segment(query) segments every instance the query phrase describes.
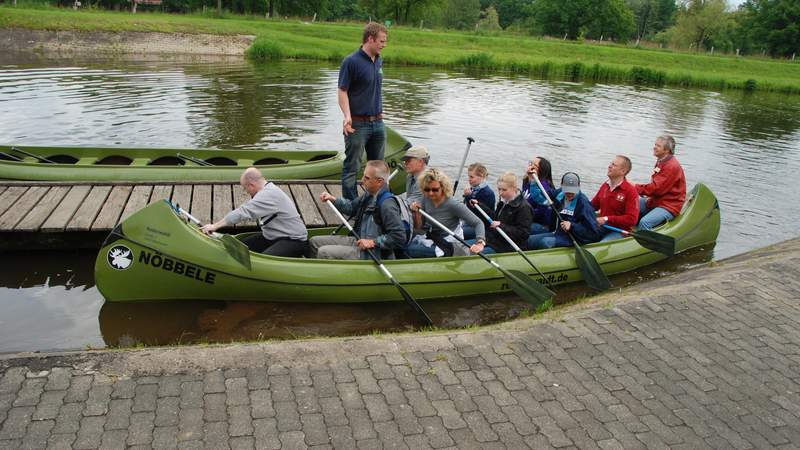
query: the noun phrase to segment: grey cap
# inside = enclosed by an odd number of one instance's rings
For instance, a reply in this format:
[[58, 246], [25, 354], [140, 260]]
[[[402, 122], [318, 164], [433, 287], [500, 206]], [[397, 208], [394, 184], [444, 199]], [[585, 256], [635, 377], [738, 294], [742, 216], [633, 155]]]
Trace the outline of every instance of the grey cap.
[[561, 186], [562, 192], [567, 193], [571, 193], [576, 194], [580, 192], [580, 180], [577, 174], [572, 172], [568, 172], [563, 175], [561, 182]]
[[401, 159], [401, 160], [405, 160], [413, 158], [422, 159], [427, 160], [430, 156], [425, 146], [417, 145], [419, 146], [413, 146], [409, 148]]

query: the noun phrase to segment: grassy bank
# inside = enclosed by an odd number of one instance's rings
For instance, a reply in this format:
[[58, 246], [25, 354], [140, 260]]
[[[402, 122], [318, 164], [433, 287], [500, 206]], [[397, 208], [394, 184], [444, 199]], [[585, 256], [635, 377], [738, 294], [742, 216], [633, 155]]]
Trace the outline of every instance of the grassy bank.
[[[657, 50], [541, 39], [504, 34], [489, 36], [460, 32], [426, 31], [395, 26], [390, 32], [389, 45], [384, 52], [386, 64], [405, 64], [492, 71], [506, 71], [553, 79], [623, 82], [653, 85], [688, 86], [715, 89], [740, 89], [800, 93], [800, 63], [728, 56], [713, 56]], [[362, 25], [349, 24], [305, 23], [296, 20], [282, 21], [242, 17], [218, 19], [192, 15], [140, 14], [49, 9], [28, 9], [0, 7], [0, 28], [14, 27], [34, 29], [100, 31], [142, 31], [225, 34], [249, 34], [258, 36], [247, 56], [257, 60], [291, 58], [338, 61], [359, 45]]]

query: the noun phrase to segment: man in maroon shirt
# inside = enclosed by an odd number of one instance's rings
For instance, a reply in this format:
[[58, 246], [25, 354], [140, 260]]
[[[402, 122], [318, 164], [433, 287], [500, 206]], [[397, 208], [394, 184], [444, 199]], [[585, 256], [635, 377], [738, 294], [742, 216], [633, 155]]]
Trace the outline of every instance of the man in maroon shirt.
[[674, 138], [669, 135], [664, 135], [657, 138], [652, 152], [657, 159], [649, 184], [636, 184], [637, 193], [642, 197], [640, 201], [640, 215], [639, 228], [649, 230], [679, 215], [686, 196], [686, 186], [685, 177], [682, 167], [674, 156], [675, 144]]
[[597, 213], [597, 222], [603, 234], [601, 241], [605, 241], [622, 238], [622, 234], [605, 228], [602, 225], [608, 225], [629, 231], [635, 226], [639, 216], [639, 196], [634, 185], [627, 181], [626, 176], [632, 168], [632, 163], [628, 157], [618, 154], [609, 165], [607, 171], [608, 179], [601, 187], [591, 202]]

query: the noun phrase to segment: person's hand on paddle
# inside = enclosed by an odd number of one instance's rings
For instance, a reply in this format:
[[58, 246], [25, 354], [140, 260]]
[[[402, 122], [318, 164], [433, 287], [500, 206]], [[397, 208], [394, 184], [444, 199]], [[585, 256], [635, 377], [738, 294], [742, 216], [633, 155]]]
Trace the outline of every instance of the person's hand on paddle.
[[535, 160], [532, 160], [528, 162], [528, 166], [526, 172], [528, 178], [532, 178], [534, 174], [538, 174], [538, 166]]
[[560, 225], [563, 231], [568, 232], [570, 231], [571, 227], [571, 222], [564, 220], [566, 221], [562, 221]]
[[355, 132], [356, 131], [354, 127], [352, 125], [352, 119], [350, 116], [346, 116], [344, 120], [343, 121], [343, 132], [345, 136], [349, 135]]
[[418, 202], [412, 202], [410, 206], [409, 205], [409, 209], [415, 212], [418, 212], [421, 208], [421, 204]]
[[485, 242], [482, 240], [478, 240], [477, 242], [469, 247], [470, 252], [474, 254], [477, 254], [484, 250], [485, 246]]
[[362, 250], [372, 249], [376, 247], [376, 244], [374, 240], [370, 239], [361, 239], [356, 242], [356, 243], [358, 247]]
[[332, 202], [336, 200], [336, 197], [326, 191], [327, 192], [323, 192], [320, 194], [320, 198], [321, 202], [326, 203], [324, 202], [330, 201]]
[[605, 225], [608, 221], [608, 217], [606, 216], [598, 216], [596, 220], [598, 225], [601, 226]]
[[201, 227], [200, 230], [207, 235], [212, 235], [219, 228], [214, 224], [206, 224]]
[[[470, 188], [469, 186], [464, 189], [463, 196], [466, 197], [470, 195], [471, 195], [472, 191], [471, 186]], [[473, 202], [477, 200], [472, 200]]]
[[495, 229], [501, 226], [502, 222], [500, 221], [492, 221], [489, 226], [490, 228]]

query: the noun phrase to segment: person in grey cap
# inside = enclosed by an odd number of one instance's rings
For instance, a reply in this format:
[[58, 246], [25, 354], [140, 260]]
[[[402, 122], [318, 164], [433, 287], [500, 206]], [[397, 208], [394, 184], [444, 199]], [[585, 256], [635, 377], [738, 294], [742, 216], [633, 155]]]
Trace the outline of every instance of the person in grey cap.
[[406, 184], [406, 203], [410, 206], [413, 202], [422, 203], [423, 195], [418, 185], [418, 178], [427, 168], [430, 158], [428, 151], [424, 146], [419, 145], [410, 147], [402, 158], [407, 175]]
[[590, 201], [580, 190], [580, 178], [576, 173], [568, 172], [562, 176], [560, 189], [556, 190], [554, 202], [564, 220], [558, 224], [555, 232], [543, 233], [530, 236], [528, 242], [528, 249], [541, 249], [573, 246], [572, 241], [567, 233], [571, 233], [579, 244], [586, 244], [596, 242], [601, 239], [600, 227], [597, 223], [595, 211]]
[[307, 243], [307, 230], [303, 221], [298, 212], [294, 203], [282, 190], [271, 182], [267, 182], [259, 170], [253, 166], [244, 171], [240, 178], [240, 185], [252, 198], [214, 224], [203, 225], [200, 229], [208, 235], [223, 227], [228, 227], [249, 219], [257, 221], [263, 233], [251, 236], [243, 241], [251, 251], [260, 252], [268, 255], [294, 257], [299, 257], [304, 254]]

